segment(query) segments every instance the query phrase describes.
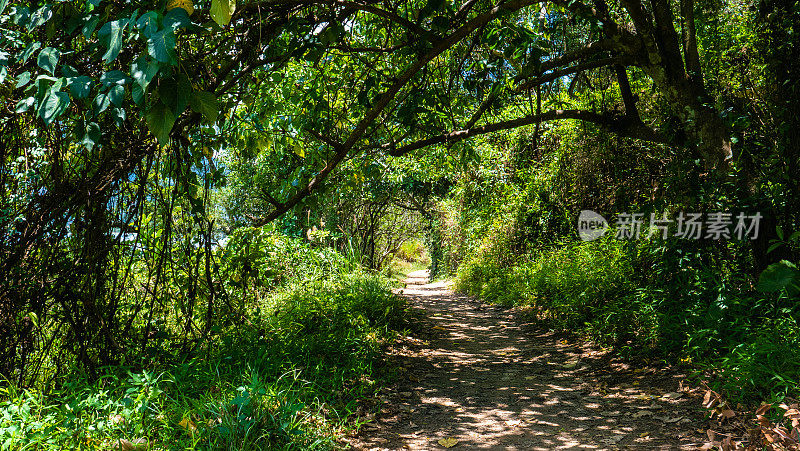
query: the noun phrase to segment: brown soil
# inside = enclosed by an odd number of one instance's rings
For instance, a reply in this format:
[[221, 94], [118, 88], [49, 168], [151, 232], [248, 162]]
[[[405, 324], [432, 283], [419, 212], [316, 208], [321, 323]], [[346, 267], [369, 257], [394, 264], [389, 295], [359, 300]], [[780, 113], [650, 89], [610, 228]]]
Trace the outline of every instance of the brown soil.
[[383, 406], [375, 419], [362, 427], [359, 435], [346, 441], [354, 448], [367, 450], [426, 449], [445, 449], [438, 440], [448, 438], [458, 440], [455, 449], [538, 450], [573, 449], [694, 449], [703, 444], [707, 425], [697, 399], [681, 392], [680, 386], [685, 377], [674, 369], [627, 365], [595, 345], [524, 322], [515, 311], [486, 305], [474, 299], [453, 293], [445, 283], [426, 284], [427, 271], [410, 273], [404, 294], [421, 313], [423, 324], [415, 337], [407, 337], [392, 347], [391, 354], [399, 365], [400, 381], [381, 396]]

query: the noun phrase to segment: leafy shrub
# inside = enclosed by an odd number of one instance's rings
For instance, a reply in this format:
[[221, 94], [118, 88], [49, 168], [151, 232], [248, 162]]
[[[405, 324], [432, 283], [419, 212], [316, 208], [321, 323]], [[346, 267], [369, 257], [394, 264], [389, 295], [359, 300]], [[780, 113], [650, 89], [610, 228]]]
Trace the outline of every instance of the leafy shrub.
[[250, 286], [269, 289], [299, 280], [316, 280], [353, 271], [357, 265], [332, 248], [326, 247], [314, 247], [299, 238], [290, 237], [267, 231], [263, 228], [239, 228], [230, 235], [220, 250], [221, 264], [221, 274], [226, 282], [234, 290]]
[[237, 235], [223, 252], [229, 252], [226, 271], [241, 271], [248, 263], [257, 273], [248, 281], [257, 292], [237, 288], [245, 311], [239, 322], [217, 331], [212, 346], [200, 353], [180, 355], [178, 361], [144, 364], [145, 368], [105, 368], [105, 375], [94, 382], [79, 374], [71, 375], [63, 385], [47, 393], [30, 390], [17, 390], [11, 382], [0, 386], [0, 450], [23, 449], [108, 449], [120, 446], [147, 446], [166, 449], [335, 449], [336, 431], [348, 425], [344, 422], [357, 412], [358, 400], [378, 389], [387, 375], [379, 370], [380, 344], [405, 326], [405, 301], [391, 292], [388, 279], [358, 270], [348, 272], [348, 262], [327, 250], [311, 248], [298, 241], [252, 231]]

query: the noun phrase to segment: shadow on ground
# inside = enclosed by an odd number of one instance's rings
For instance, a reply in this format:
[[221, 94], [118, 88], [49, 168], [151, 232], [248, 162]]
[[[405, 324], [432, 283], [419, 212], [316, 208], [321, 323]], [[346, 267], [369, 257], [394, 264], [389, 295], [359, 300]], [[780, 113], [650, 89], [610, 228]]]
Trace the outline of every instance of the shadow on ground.
[[356, 449], [444, 449], [437, 440], [450, 437], [458, 441], [456, 449], [547, 450], [562, 449], [692, 449], [702, 444], [706, 424], [696, 399], [691, 399], [680, 392], [679, 385], [684, 376], [670, 369], [634, 368], [614, 359], [599, 348], [538, 329], [517, 319], [511, 311], [486, 305], [468, 297], [455, 294], [443, 283], [426, 284], [427, 271], [418, 271], [410, 274], [402, 294], [427, 315], [424, 330], [415, 338], [409, 337], [391, 351], [401, 363], [402, 382], [382, 396], [384, 406], [376, 419], [362, 428], [360, 435], [347, 441]]

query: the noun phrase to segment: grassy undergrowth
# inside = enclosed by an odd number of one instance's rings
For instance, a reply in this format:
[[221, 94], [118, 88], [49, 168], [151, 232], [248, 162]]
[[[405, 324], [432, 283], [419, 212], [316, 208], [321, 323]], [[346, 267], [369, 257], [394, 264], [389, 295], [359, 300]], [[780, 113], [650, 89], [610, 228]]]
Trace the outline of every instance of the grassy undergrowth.
[[744, 402], [777, 401], [800, 393], [800, 307], [785, 295], [762, 293], [755, 290], [753, 278], [725, 267], [715, 256], [726, 253], [715, 244], [660, 241], [629, 242], [608, 238], [592, 242], [565, 242], [526, 256], [507, 267], [489, 249], [461, 266], [455, 283], [458, 289], [495, 303], [532, 306], [549, 324], [562, 329], [584, 333], [628, 356], [659, 358], [692, 366], [699, 375], [711, 375], [714, 388], [723, 391], [733, 400]]
[[[391, 375], [381, 365], [381, 344], [405, 327], [406, 307], [403, 300], [392, 293], [388, 279], [348, 266], [327, 251], [315, 251], [289, 239], [264, 237], [246, 265], [263, 269], [257, 273], [249, 269], [249, 286], [258, 289], [231, 291], [240, 297], [235, 320], [223, 322], [209, 342], [192, 353], [125, 366], [103, 368], [101, 377], [92, 380], [80, 374], [65, 375], [48, 390], [20, 389], [10, 383], [0, 383], [0, 450], [122, 449], [185, 450], [334, 449], [337, 437], [356, 425], [362, 413], [359, 401], [379, 390]], [[275, 246], [303, 250], [308, 268], [295, 277], [288, 273], [298, 266], [276, 260], [297, 259], [297, 253], [273, 253]], [[238, 263], [227, 260], [227, 271], [234, 274]], [[246, 252], [236, 252], [236, 258], [248, 260]], [[158, 347], [166, 351], [170, 347], [165, 343]]]

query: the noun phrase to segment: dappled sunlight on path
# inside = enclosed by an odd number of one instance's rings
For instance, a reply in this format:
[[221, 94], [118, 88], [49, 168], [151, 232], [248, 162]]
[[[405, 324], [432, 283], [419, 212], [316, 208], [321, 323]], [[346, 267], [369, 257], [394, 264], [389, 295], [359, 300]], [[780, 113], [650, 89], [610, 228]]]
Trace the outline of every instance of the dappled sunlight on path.
[[704, 421], [696, 403], [678, 391], [683, 376], [673, 371], [653, 368], [634, 369], [597, 348], [535, 327], [516, 318], [513, 311], [486, 305], [471, 298], [453, 293], [445, 282], [427, 283], [427, 270], [409, 274], [406, 288], [400, 291], [427, 317], [420, 332], [396, 345], [392, 352], [399, 361], [402, 379], [398, 386], [383, 395], [384, 407], [374, 422], [367, 424], [351, 443], [356, 449], [443, 449], [437, 440], [450, 437], [459, 440], [456, 449], [552, 450], [557, 449], [691, 449], [702, 443]]

